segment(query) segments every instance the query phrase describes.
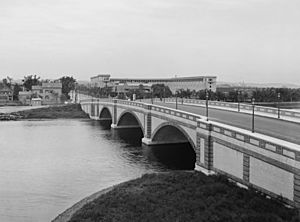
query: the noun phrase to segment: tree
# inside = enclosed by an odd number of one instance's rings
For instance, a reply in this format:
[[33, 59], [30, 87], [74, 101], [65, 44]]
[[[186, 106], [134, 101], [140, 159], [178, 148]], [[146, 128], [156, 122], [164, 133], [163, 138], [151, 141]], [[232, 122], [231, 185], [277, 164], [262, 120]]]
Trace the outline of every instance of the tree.
[[64, 94], [68, 99], [70, 98], [69, 93], [70, 91], [75, 89], [76, 80], [72, 77], [66, 76], [62, 77], [61, 76], [60, 80], [62, 84], [62, 94]]
[[6, 79], [5, 77], [2, 81], [2, 82], [4, 85], [5, 86], [9, 88], [11, 88], [11, 84], [12, 78], [11, 79], [8, 75]]
[[153, 84], [151, 88], [152, 88], [154, 98], [155, 97], [159, 97], [160, 98], [165, 97], [169, 97], [173, 94], [172, 93], [169, 87], [164, 85], [165, 84]]
[[25, 88], [25, 89], [29, 91], [30, 90], [32, 90], [32, 86], [37, 85], [38, 85], [42, 82], [40, 82], [40, 77], [38, 77], [35, 75], [27, 75], [29, 76], [25, 76], [23, 80], [23, 85]]
[[13, 90], [13, 100], [18, 100], [18, 96], [20, 91], [22, 91], [22, 88], [17, 84], [15, 84]]

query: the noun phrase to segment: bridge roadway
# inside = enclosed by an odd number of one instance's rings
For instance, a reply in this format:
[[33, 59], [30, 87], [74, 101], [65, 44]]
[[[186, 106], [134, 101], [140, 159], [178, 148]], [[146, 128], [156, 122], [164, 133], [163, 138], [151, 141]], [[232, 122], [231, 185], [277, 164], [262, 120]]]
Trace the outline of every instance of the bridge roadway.
[[[300, 144], [300, 124], [268, 117], [259, 116], [255, 116], [255, 132], [270, 136], [290, 142]], [[209, 108], [209, 120], [217, 121], [218, 122], [241, 128], [251, 131], [252, 127], [252, 115], [246, 113], [242, 113], [224, 110]], [[178, 102], [178, 109], [188, 112], [205, 116], [206, 114], [206, 109], [205, 107], [189, 105], [183, 105]], [[175, 108], [175, 104], [173, 103], [153, 102], [157, 105], [171, 108]]]

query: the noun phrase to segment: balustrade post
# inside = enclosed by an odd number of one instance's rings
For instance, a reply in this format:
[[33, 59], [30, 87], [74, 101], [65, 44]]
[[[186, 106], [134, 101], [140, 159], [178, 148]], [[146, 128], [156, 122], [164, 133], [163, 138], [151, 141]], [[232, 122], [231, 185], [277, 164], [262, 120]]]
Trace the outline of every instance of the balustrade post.
[[252, 132], [253, 134], [255, 130], [254, 129], [255, 115], [254, 111], [255, 113], [255, 98], [252, 98]]
[[206, 89], [206, 119], [208, 122], [208, 114], [209, 116], [208, 111], [208, 92]]
[[278, 120], [280, 117], [280, 91], [277, 95], [277, 101], [278, 115]]

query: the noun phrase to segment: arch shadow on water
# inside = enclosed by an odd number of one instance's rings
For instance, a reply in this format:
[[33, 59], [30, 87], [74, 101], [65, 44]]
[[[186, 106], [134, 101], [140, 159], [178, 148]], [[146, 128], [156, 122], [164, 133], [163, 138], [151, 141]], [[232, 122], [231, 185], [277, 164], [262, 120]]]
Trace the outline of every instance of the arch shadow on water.
[[164, 123], [157, 127], [157, 129], [153, 132], [152, 141], [154, 143], [162, 144], [160, 145], [153, 146], [151, 154], [156, 157], [162, 162], [166, 164], [169, 167], [173, 169], [182, 169], [191, 170], [195, 168], [196, 156], [195, 149], [195, 145], [191, 138], [184, 129], [176, 124], [168, 123]]
[[[123, 149], [127, 149], [137, 155], [142, 155], [145, 160], [161, 166], [165, 169], [180, 170], [193, 170], [195, 166], [196, 159], [196, 155], [194, 150], [193, 145], [191, 145], [190, 139], [181, 131], [183, 130], [171, 125], [162, 126], [162, 127], [154, 133], [153, 140], [158, 142], [163, 141], [171, 142], [175, 138], [179, 139], [180, 143], [176, 143], [150, 146], [142, 145], [143, 132], [141, 128], [130, 128], [112, 129], [108, 139], [110, 140], [121, 141], [124, 143], [122, 147]], [[138, 120], [134, 120], [135, 117], [129, 114], [125, 114], [126, 119], [120, 118], [122, 125], [129, 122], [126, 121], [130, 121], [131, 124], [139, 124]], [[106, 130], [110, 129], [111, 121], [105, 120], [101, 120], [100, 123], [101, 128]], [[141, 151], [142, 152], [135, 152], [133, 149]]]
[[112, 120], [99, 120], [99, 127], [100, 125], [101, 129], [106, 130], [110, 130], [111, 128]]
[[116, 140], [121, 140], [129, 145], [142, 147], [141, 146], [142, 144], [143, 133], [141, 129], [142, 128], [130, 128], [128, 129], [125, 128], [121, 129], [113, 129], [112, 132], [112, 138]]
[[150, 161], [153, 161], [158, 162], [168, 169], [177, 170], [194, 170], [195, 166], [196, 159], [196, 155], [192, 147], [189, 143], [180, 143], [178, 144], [169, 144], [150, 146], [143, 145], [143, 149], [145, 154]]

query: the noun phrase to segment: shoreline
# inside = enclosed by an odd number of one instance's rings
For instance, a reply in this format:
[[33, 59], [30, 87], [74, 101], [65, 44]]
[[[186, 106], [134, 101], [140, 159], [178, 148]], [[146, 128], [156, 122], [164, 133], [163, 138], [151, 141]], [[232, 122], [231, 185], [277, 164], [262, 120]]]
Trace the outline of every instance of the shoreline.
[[[179, 218], [184, 219], [179, 221], [210, 219], [212, 215], [218, 215], [219, 220], [232, 218], [232, 221], [241, 221], [237, 218], [243, 217], [246, 221], [255, 218], [259, 221], [282, 219], [279, 221], [288, 221], [299, 217], [298, 211], [294, 208], [287, 207], [279, 201], [273, 198], [269, 198], [254, 189], [245, 189], [238, 186], [221, 175], [207, 176], [200, 172], [194, 170], [189, 172], [184, 171], [168, 172], [145, 174], [137, 178], [126, 181], [103, 189], [79, 201], [54, 218], [51, 222], [90, 221], [90, 219], [101, 221], [100, 218], [105, 218], [105, 221], [133, 221], [143, 221], [143, 218], [153, 221], [160, 220], [160, 218], [169, 218], [165, 221], [173, 221]], [[187, 211], [186, 205], [190, 210], [192, 211]], [[152, 213], [149, 214], [149, 208]]]
[[[115, 189], [116, 188], [120, 187], [131, 181], [141, 178], [143, 175], [123, 182], [121, 182], [116, 184], [102, 189], [80, 200], [74, 204], [70, 207], [65, 210], [53, 219], [51, 222], [68, 222], [74, 214], [80, 210], [83, 206], [99, 198], [103, 195]], [[154, 174], [166, 174], [169, 172], [160, 172], [158, 173], [151, 173]], [[195, 171], [194, 169], [192, 172]]]
[[22, 120], [35, 119], [58, 119], [62, 118], [67, 119], [80, 119], [78, 118], [87, 119], [88, 115], [82, 110], [80, 105], [78, 104], [67, 104], [65, 105], [53, 106], [31, 107], [29, 108], [31, 109], [24, 109], [26, 110], [8, 112], [4, 113], [0, 113], [0, 121]]
[[70, 207], [65, 210], [53, 219], [51, 222], [68, 222], [74, 214], [78, 211], [85, 205], [97, 199], [103, 195], [124, 184], [128, 182], [129, 181], [125, 181], [108, 187], [94, 193], [80, 200], [74, 204]]

